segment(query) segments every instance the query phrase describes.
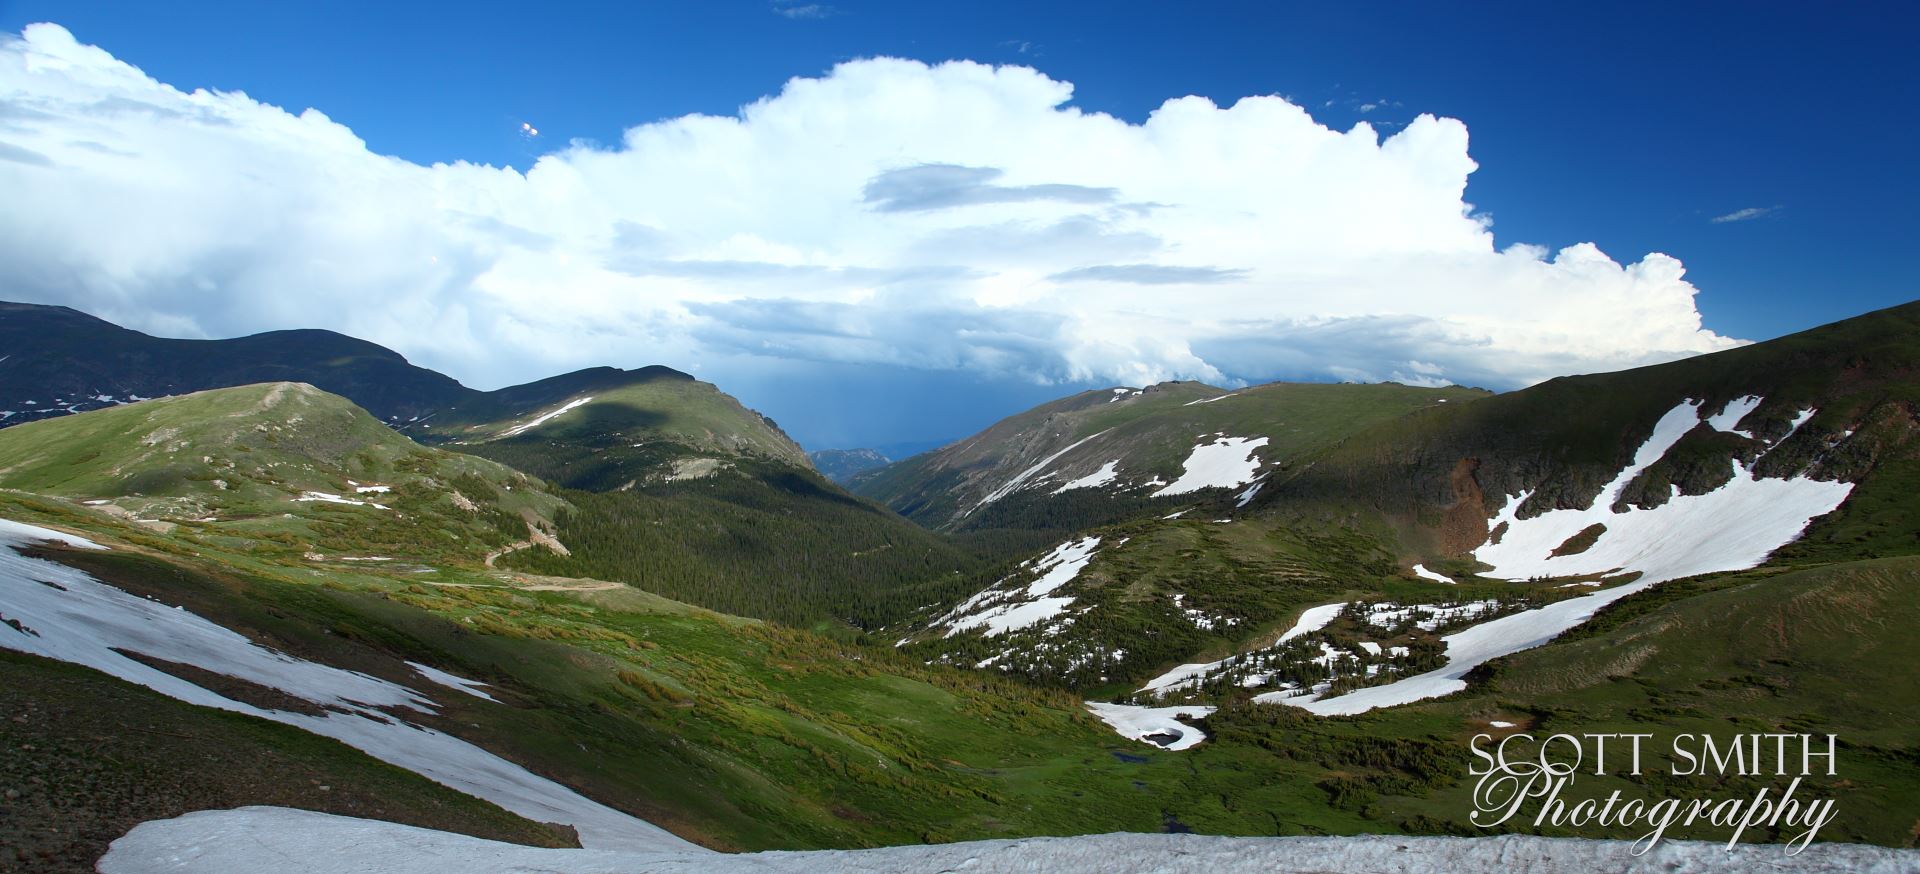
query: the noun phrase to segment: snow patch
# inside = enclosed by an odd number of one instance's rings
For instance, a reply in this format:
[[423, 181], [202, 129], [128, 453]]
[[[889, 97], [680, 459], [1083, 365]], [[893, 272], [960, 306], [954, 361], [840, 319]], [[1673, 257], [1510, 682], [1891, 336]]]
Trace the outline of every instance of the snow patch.
[[295, 502], [319, 502], [358, 506], [371, 506], [384, 510], [392, 509], [379, 503], [351, 499], [335, 494], [313, 491], [305, 491], [300, 496], [295, 498]]
[[1249, 438], [1220, 436], [1212, 442], [1196, 445], [1184, 463], [1182, 475], [1173, 483], [1153, 493], [1154, 497], [1183, 494], [1209, 488], [1231, 488], [1246, 484], [1253, 480], [1261, 463], [1254, 455], [1255, 451], [1269, 442], [1267, 437]]
[[1186, 750], [1204, 741], [1207, 736], [1199, 729], [1179, 721], [1178, 717], [1203, 718], [1211, 714], [1215, 708], [1210, 706], [1190, 705], [1163, 707], [1151, 707], [1095, 702], [1087, 702], [1086, 707], [1123, 737], [1154, 744], [1172, 751]]
[[1262, 481], [1255, 481], [1251, 487], [1247, 489], [1239, 495], [1235, 507], [1237, 509], [1243, 508], [1253, 500], [1264, 484]]
[[1450, 585], [1457, 584], [1454, 579], [1430, 570], [1426, 568], [1421, 564], [1414, 564], [1411, 571], [1418, 577], [1429, 580]]
[[1755, 435], [1734, 429], [1738, 422], [1760, 405], [1763, 399], [1753, 394], [1727, 402], [1721, 412], [1707, 417], [1706, 421], [1715, 430], [1739, 434], [1751, 438]]
[[590, 402], [594, 400], [593, 395], [568, 402], [562, 406], [525, 423], [513, 427], [501, 433], [501, 438], [516, 436], [526, 431], [539, 426], [556, 417]]
[[1099, 487], [1112, 483], [1118, 478], [1117, 470], [1118, 460], [1108, 462], [1095, 472], [1086, 476], [1070, 481], [1056, 489], [1052, 494], [1059, 494], [1073, 489]]
[[1346, 609], [1347, 601], [1307, 608], [1293, 626], [1279, 637], [1276, 642], [1283, 643], [1323, 629], [1334, 621]]
[[483, 690], [488, 684], [462, 678], [457, 676], [417, 662], [407, 661], [406, 664], [427, 679], [444, 686], [490, 701], [498, 701]]

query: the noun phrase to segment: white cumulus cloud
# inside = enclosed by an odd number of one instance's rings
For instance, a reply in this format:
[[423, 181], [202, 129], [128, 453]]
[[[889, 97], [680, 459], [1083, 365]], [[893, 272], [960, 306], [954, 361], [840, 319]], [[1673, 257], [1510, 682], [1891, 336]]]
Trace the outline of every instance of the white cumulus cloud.
[[295, 113], [234, 93], [177, 90], [48, 24], [0, 41], [0, 284], [6, 297], [68, 304], [141, 329], [179, 336], [222, 336], [283, 327], [328, 327], [384, 344], [483, 387], [592, 364], [669, 363], [720, 379], [796, 361], [968, 371], [1045, 382], [1327, 378], [1514, 386], [1561, 374], [1642, 364], [1736, 345], [1703, 328], [1680, 262], [1657, 253], [1625, 265], [1584, 243], [1556, 252], [1496, 243], [1490, 222], [1463, 199], [1473, 163], [1464, 123], [1424, 115], [1384, 140], [1368, 123], [1333, 131], [1281, 97], [1247, 97], [1226, 108], [1196, 96], [1169, 100], [1139, 125], [1071, 106], [1072, 86], [1025, 67], [880, 59], [851, 61], [723, 116], [694, 115], [635, 125], [612, 147], [573, 142], [521, 171], [459, 162], [426, 166], [379, 154], [316, 108]]

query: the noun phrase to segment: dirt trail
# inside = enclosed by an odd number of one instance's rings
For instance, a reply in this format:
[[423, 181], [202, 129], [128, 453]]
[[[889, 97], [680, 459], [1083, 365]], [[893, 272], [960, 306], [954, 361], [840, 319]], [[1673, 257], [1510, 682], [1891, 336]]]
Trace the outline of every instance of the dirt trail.
[[[417, 581], [423, 584], [441, 587], [472, 588], [496, 588], [526, 591], [601, 591], [625, 588], [622, 583], [584, 579], [513, 575], [502, 574], [502, 585], [427, 581]], [[535, 580], [556, 580], [565, 582], [532, 582]]]
[[498, 549], [488, 552], [483, 559], [484, 566], [489, 569], [496, 569], [495, 563], [497, 559], [511, 553], [529, 548], [535, 545], [529, 540], [516, 541]]

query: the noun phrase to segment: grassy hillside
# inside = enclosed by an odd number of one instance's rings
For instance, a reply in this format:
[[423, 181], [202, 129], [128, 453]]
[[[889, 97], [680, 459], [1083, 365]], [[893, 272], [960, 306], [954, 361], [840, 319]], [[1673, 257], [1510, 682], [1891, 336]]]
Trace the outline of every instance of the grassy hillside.
[[[1274, 646], [1286, 620], [1314, 604], [1360, 601], [1413, 605], [1481, 601], [1479, 619], [1632, 579], [1632, 573], [1592, 573], [1577, 580], [1497, 581], [1475, 576], [1488, 568], [1466, 554], [1492, 537], [1488, 518], [1514, 494], [1531, 492], [1518, 517], [1585, 504], [1628, 464], [1663, 414], [1692, 398], [1703, 416], [1733, 409], [1718, 426], [1696, 425], [1627, 484], [1618, 502], [1642, 509], [1721, 488], [1741, 464], [1766, 477], [1801, 476], [1858, 483], [1844, 504], [1776, 552], [1776, 562], [1804, 563], [1920, 553], [1920, 387], [1913, 378], [1920, 355], [1920, 305], [1915, 304], [1731, 352], [1625, 372], [1557, 380], [1518, 392], [1462, 402], [1434, 403], [1354, 429], [1273, 465], [1272, 481], [1243, 506], [1219, 494], [1193, 496], [1180, 514], [1140, 513], [1131, 522], [1081, 530], [1105, 541], [1084, 572], [1046, 592], [1018, 594], [1030, 582], [1018, 574], [973, 599], [1047, 617], [1015, 628], [967, 627], [948, 613], [960, 599], [938, 602], [895, 630], [927, 657], [1115, 694], [1176, 665], [1239, 657], [1242, 664], [1203, 679], [1202, 701], [1232, 694], [1242, 680], [1333, 681], [1329, 695], [1443, 665], [1436, 634], [1348, 624], [1290, 647]], [[1101, 434], [1103, 406], [1082, 398], [1047, 414], [1064, 428], [1088, 416], [1085, 428]], [[1065, 519], [1071, 493], [1030, 508], [1024, 520]], [[1609, 534], [1597, 525], [1559, 547], [1577, 553]], [[1438, 585], [1411, 570], [1418, 561], [1462, 584]], [[1319, 387], [1328, 402], [1364, 396], [1352, 387]], [[1232, 411], [1230, 396], [1198, 409]], [[1266, 387], [1282, 398], [1308, 387]], [[1738, 520], [1720, 520], [1738, 538]], [[1110, 432], [1155, 420], [1146, 416]], [[1331, 409], [1313, 421], [1334, 421]]]
[[614, 580], [720, 611], [770, 619], [842, 635], [887, 624], [928, 601], [962, 592], [982, 565], [971, 553], [831, 484], [813, 470], [804, 452], [772, 422], [711, 385], [665, 368], [625, 371], [602, 367], [491, 393], [484, 401], [444, 413], [411, 433], [438, 446], [498, 461], [565, 487], [570, 507], [555, 518], [569, 552], [521, 551], [501, 559], [501, 566], [537, 573]]
[[[1147, 387], [1086, 392], [1013, 416], [966, 440], [895, 464], [856, 481], [855, 489], [930, 527], [957, 530], [1074, 530], [1181, 505], [1150, 496], [1157, 488], [1177, 481], [1193, 448], [1216, 435], [1267, 440], [1257, 451], [1262, 473], [1286, 472], [1301, 458], [1361, 430], [1423, 408], [1476, 401], [1487, 393], [1463, 388], [1429, 389], [1396, 385], [1271, 384], [1230, 391], [1184, 381]], [[1089, 476], [1099, 480], [1102, 469], [1111, 472], [1105, 483], [1062, 491], [1061, 486]], [[1004, 489], [1026, 472], [1023, 488]]]
[[538, 573], [615, 580], [716, 610], [769, 619], [836, 634], [872, 629], [894, 622], [927, 603], [950, 600], [977, 588], [988, 565], [969, 551], [874, 504], [848, 495], [815, 473], [770, 461], [742, 459], [711, 475], [613, 492], [565, 492], [572, 506], [556, 519], [570, 553], [564, 556], [543, 550], [517, 553], [502, 564]]
[[[558, 489], [494, 461], [416, 444], [339, 398], [297, 383], [215, 390], [83, 413], [0, 431], [0, 487], [85, 500], [90, 508], [162, 532], [176, 529], [302, 566], [393, 560], [610, 579], [717, 609], [845, 634], [894, 621], [920, 605], [964, 590], [983, 566], [972, 554], [868, 502], [851, 497], [811, 471], [755, 455], [736, 456], [702, 476], [660, 479], [634, 489], [608, 493]], [[542, 436], [562, 459], [568, 449], [590, 454], [575, 427], [556, 420]], [[678, 391], [718, 395], [705, 385], [677, 379]], [[560, 468], [558, 464], [529, 464], [539, 471]]]
[[405, 430], [427, 443], [450, 443], [572, 487], [599, 490], [630, 488], [653, 481], [702, 476], [736, 458], [765, 458], [809, 469], [806, 453], [772, 422], [712, 385], [665, 367], [652, 367], [633, 371], [605, 368], [584, 370], [494, 392], [439, 412], [431, 421]]
[[439, 693], [441, 712], [420, 722], [481, 744], [598, 799], [721, 849], [850, 846], [1073, 831], [1086, 815], [1108, 828], [1154, 829], [1158, 815], [1117, 793], [1138, 765], [1107, 753], [1125, 743], [1087, 716], [1073, 698], [918, 663], [882, 648], [864, 649], [795, 630], [726, 616], [595, 581], [544, 579], [540, 588], [471, 573], [411, 574], [385, 566], [291, 569], [220, 549], [204, 536], [144, 534], [61, 503], [0, 493], [0, 516], [79, 530], [115, 548], [112, 552], [41, 551], [120, 587], [182, 607], [294, 655], [425, 689], [403, 660], [420, 661], [486, 683], [498, 703]]
[[[1792, 554], [1836, 559], [1908, 553], [1920, 548], [1920, 513], [1915, 464], [1920, 454], [1920, 303], [1912, 303], [1735, 350], [1622, 372], [1562, 378], [1471, 404], [1427, 409], [1367, 430], [1323, 452], [1261, 495], [1255, 506], [1358, 505], [1384, 512], [1402, 526], [1412, 552], [1456, 554], [1485, 540], [1487, 520], [1507, 495], [1533, 491], [1522, 518], [1553, 508], [1583, 507], [1614, 473], [1624, 468], [1664, 412], [1686, 399], [1702, 400], [1707, 411], [1749, 395], [1764, 399], [1740, 424], [1757, 438], [1781, 441], [1755, 470], [1762, 476], [1806, 475], [1859, 483], [1850, 501], [1791, 548]], [[1655, 503], [1673, 487], [1688, 495], [1715, 488], [1738, 457], [1751, 461], [1750, 441], [1723, 439], [1682, 444], [1673, 460], [1648, 473], [1660, 481], [1633, 483], [1632, 498]], [[1817, 411], [1796, 431], [1791, 422], [1807, 408]]]
[[[1237, 698], [1202, 724], [1213, 739], [1178, 754], [1122, 740], [1081, 713], [1075, 699], [894, 654], [701, 611], [622, 588], [536, 589], [469, 575], [464, 586], [437, 585], [379, 567], [295, 574], [189, 537], [142, 534], [53, 503], [0, 495], [0, 516], [69, 526], [117, 547], [114, 552], [58, 555], [108, 581], [189, 609], [297, 655], [412, 684], [401, 659], [421, 661], [486, 683], [502, 704], [442, 693], [443, 714], [427, 723], [500, 751], [539, 772], [714, 846], [737, 848], [852, 846], [983, 837], [1183, 829], [1226, 834], [1466, 832], [1466, 740], [1497, 718], [1539, 730], [1585, 731], [1615, 723], [1713, 731], [1839, 731], [1846, 739], [1839, 778], [1812, 788], [1840, 799], [1842, 816], [1825, 837], [1894, 845], [1910, 843], [1909, 812], [1920, 789], [1902, 674], [1877, 667], [1908, 660], [1913, 562], [1845, 565], [1786, 574], [1756, 573], [1674, 584], [1625, 601], [1586, 639], [1550, 645], [1496, 664], [1487, 685], [1447, 699], [1332, 720]], [[207, 729], [189, 720], [166, 729], [200, 737]], [[1713, 828], [1693, 828], [1673, 836], [1714, 837]], [[50, 732], [41, 721], [15, 731]], [[1750, 647], [1751, 631], [1770, 642]]]
[[565, 503], [536, 479], [484, 459], [419, 447], [344, 399], [303, 384], [276, 383], [199, 392], [25, 424], [0, 431], [0, 487], [83, 500], [90, 509], [160, 532], [179, 530], [294, 561], [405, 557], [478, 566], [489, 552], [527, 538], [534, 528], [544, 529]]
[[[1905, 667], [1920, 657], [1920, 645], [1904, 630], [1920, 619], [1920, 558], [1906, 557], [1835, 564], [1794, 571], [1766, 570], [1673, 582], [1625, 600], [1557, 643], [1491, 664], [1483, 687], [1459, 699], [1381, 717], [1377, 725], [1386, 730], [1424, 714], [1513, 721], [1519, 730], [1541, 733], [1626, 731], [1653, 732], [1647, 749], [1661, 751], [1662, 770], [1674, 735], [1709, 733], [1723, 740], [1737, 733], [1837, 734], [1841, 741], [1837, 777], [1819, 776], [1801, 791], [1838, 798], [1840, 815], [1821, 838], [1914, 846], [1912, 811], [1920, 807], [1920, 749], [1908, 725], [1920, 699]], [[1582, 777], [1579, 797], [1602, 797], [1612, 789], [1641, 794], [1749, 796], [1765, 785], [1780, 791], [1785, 778], [1676, 778]], [[1381, 816], [1444, 817], [1469, 803], [1463, 785], [1422, 799], [1382, 799]], [[1702, 836], [1725, 837], [1705, 828]]]
[[[1410, 574], [1396, 558], [1395, 532], [1362, 516], [1338, 520], [1276, 513], [1221, 519], [1230, 510], [1215, 505], [1170, 518], [1138, 519], [1085, 532], [1101, 541], [1084, 569], [1044, 597], [1072, 599], [1044, 620], [1006, 631], [954, 621], [956, 597], [938, 601], [891, 629], [889, 637], [908, 641], [903, 652], [957, 666], [975, 666], [1044, 684], [1076, 689], [1092, 698], [1128, 698], [1147, 681], [1174, 666], [1269, 649], [1307, 608], [1339, 602], [1445, 606], [1493, 600], [1470, 618], [1485, 619], [1575, 595], [1553, 583], [1516, 584], [1461, 575], [1458, 585], [1439, 586]], [[1325, 639], [1351, 652], [1351, 665], [1310, 665], [1321, 654], [1318, 635], [1287, 652], [1285, 678], [1311, 684], [1351, 673], [1341, 688], [1380, 683], [1440, 666], [1445, 645], [1438, 639], [1464, 622], [1429, 628], [1381, 628], [1350, 620]], [[1036, 605], [1041, 600], [1024, 593], [1044, 567], [1011, 572], [993, 588], [995, 604]], [[1194, 695], [1169, 697], [1166, 701], [1210, 702], [1239, 690], [1238, 681]], [[1362, 641], [1411, 650], [1404, 658], [1367, 656]], [[961, 618], [981, 609], [960, 609]]]

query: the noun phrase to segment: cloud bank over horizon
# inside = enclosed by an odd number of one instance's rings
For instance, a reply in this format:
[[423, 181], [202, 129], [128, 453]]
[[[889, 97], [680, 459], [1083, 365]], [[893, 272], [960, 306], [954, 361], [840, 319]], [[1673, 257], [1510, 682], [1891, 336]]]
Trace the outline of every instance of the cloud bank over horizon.
[[574, 141], [520, 171], [458, 162], [425, 166], [379, 154], [315, 108], [295, 114], [237, 93], [178, 90], [44, 23], [0, 42], [0, 279], [8, 298], [70, 305], [134, 328], [172, 336], [226, 336], [287, 327], [325, 327], [380, 343], [483, 388], [589, 365], [667, 363], [725, 384], [785, 367], [883, 366], [1048, 384], [1199, 379], [1219, 383], [1295, 378], [1518, 387], [1558, 375], [1631, 367], [1739, 345], [1703, 327], [1681, 262], [1658, 252], [1624, 264], [1585, 243], [1557, 251], [1495, 243], [1491, 220], [1464, 199], [1473, 162], [1463, 122], [1424, 115], [1386, 139], [1365, 122], [1336, 132], [1279, 96], [1249, 96], [1225, 108], [1197, 96], [1169, 100], [1140, 125], [1072, 107], [1073, 86], [1024, 67], [875, 58], [845, 62], [819, 78], [796, 78], [732, 116], [691, 115], [634, 126], [613, 146]]

